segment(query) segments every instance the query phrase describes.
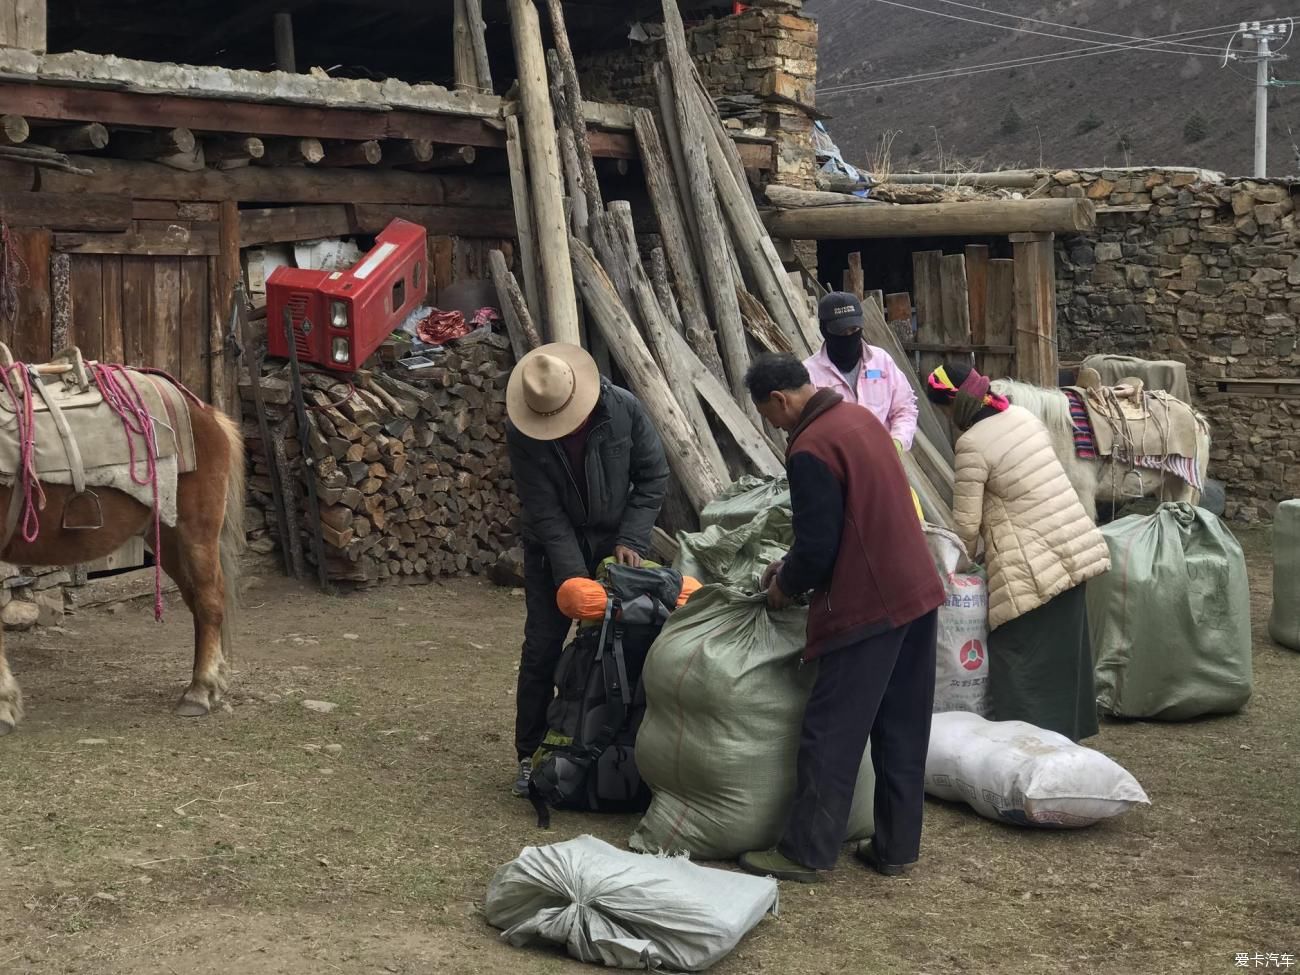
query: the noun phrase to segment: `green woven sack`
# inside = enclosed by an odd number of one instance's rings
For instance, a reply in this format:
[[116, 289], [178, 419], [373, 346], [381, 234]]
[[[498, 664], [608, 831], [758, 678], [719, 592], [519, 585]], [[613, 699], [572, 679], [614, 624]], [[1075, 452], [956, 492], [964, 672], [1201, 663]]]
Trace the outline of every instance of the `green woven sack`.
[[1121, 717], [1184, 720], [1204, 715], [1240, 711], [1252, 694], [1250, 593], [1243, 550], [1226, 526], [1208, 511], [1183, 503], [1165, 503], [1153, 515], [1125, 517], [1101, 529], [1110, 549], [1111, 570], [1086, 584], [1098, 707], [1105, 713]]

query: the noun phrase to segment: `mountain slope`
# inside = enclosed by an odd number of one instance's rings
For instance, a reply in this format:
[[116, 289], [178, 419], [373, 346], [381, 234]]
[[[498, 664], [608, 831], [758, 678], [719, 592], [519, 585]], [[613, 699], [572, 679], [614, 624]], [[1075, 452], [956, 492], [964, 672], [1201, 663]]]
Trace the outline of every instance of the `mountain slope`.
[[[1084, 34], [1081, 42], [973, 24], [875, 0], [805, 0], [805, 10], [820, 22], [818, 107], [833, 116], [826, 124], [848, 159], [861, 165], [883, 134], [893, 132], [892, 168], [897, 171], [958, 164], [977, 169], [1022, 166], [1190, 165], [1249, 175], [1253, 164], [1254, 63], [1236, 62], [1222, 68], [1219, 56], [1232, 30], [1192, 42], [1206, 49], [1175, 55], [1146, 51], [1120, 51], [1029, 66], [1006, 67], [956, 78], [844, 93], [828, 90], [838, 85], [876, 82], [920, 73], [1083, 49], [1086, 43], [1124, 43], [1120, 38]], [[992, 10], [1091, 30], [1143, 37], [1235, 24], [1238, 19], [1300, 15], [1300, 9], [1242, 0], [962, 0], [967, 6], [936, 0], [895, 0], [910, 7], [1056, 35], [1066, 33], [1052, 26], [997, 16]], [[1269, 176], [1292, 174], [1298, 169], [1289, 126], [1300, 142], [1300, 88], [1273, 88], [1270, 96]], [[1277, 78], [1300, 77], [1300, 64], [1282, 60], [1273, 66]]]

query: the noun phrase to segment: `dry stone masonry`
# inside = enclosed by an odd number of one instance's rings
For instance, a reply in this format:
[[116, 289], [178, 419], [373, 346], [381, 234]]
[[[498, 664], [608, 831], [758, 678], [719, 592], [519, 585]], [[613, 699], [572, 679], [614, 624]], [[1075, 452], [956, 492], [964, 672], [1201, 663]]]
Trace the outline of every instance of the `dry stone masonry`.
[[[801, 0], [761, 0], [740, 14], [707, 21], [688, 30], [688, 40], [695, 63], [726, 124], [733, 129], [775, 140], [776, 156], [773, 183], [813, 189], [816, 161], [812, 138], [817, 56], [817, 22], [801, 14]], [[662, 39], [590, 58], [579, 65], [586, 98], [648, 106], [656, 104], [651, 66], [664, 55]]]
[[1300, 185], [1280, 181], [1228, 180], [1201, 170], [1135, 170], [1065, 171], [1055, 174], [1052, 196], [1085, 196], [1099, 204], [1098, 229], [1089, 235], [1058, 238], [1058, 322], [1062, 360], [1076, 360], [1096, 351], [1181, 360], [1187, 364], [1198, 404], [1212, 424], [1211, 475], [1227, 482], [1227, 516], [1243, 520], [1269, 519], [1279, 501], [1300, 496], [1300, 385], [1248, 381], [1300, 379], [1300, 231], [1295, 210]]

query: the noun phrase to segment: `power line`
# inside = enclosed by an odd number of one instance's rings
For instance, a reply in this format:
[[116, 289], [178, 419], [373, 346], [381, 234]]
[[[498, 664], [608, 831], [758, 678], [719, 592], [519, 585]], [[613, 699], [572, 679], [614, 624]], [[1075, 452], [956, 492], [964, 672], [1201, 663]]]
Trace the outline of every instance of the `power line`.
[[[939, 81], [992, 71], [1049, 63], [1124, 51], [1142, 51], [1151, 50], [1178, 53], [1144, 43], [1114, 46], [1104, 45], [1077, 51], [1059, 51], [1007, 60], [919, 73], [891, 78], [819, 88], [818, 96], [833, 96], [874, 89], [930, 81]], [[1195, 35], [1196, 40], [1229, 33], [1225, 30], [1219, 29], [1206, 32], [1182, 31], [1179, 36]]]
[[[875, 2], [933, 16], [954, 20], [970, 24], [1032, 35], [1042, 36], [1064, 41], [1083, 44], [1092, 43], [1081, 38], [1070, 38], [1057, 34], [989, 22], [914, 6], [895, 0], [873, 0]], [[1189, 51], [1173, 51], [1169, 52], [1192, 56], [1220, 58], [1221, 54], [1202, 53]], [[1098, 47], [1125, 48], [1131, 46], [1115, 43], [1101, 43]]]
[[[1156, 39], [1068, 25], [1060, 23], [992, 9], [983, 8], [973, 4], [963, 3], [958, 0], [935, 0], [938, 2], [962, 8], [974, 10], [991, 15], [1037, 24], [1056, 27], [1063, 30], [1116, 38], [1132, 41], [1148, 41]], [[1170, 45], [1174, 45], [1218, 52], [1219, 48], [1202, 45], [1185, 45], [1170, 41]], [[1075, 40], [1067, 35], [1061, 38]]]

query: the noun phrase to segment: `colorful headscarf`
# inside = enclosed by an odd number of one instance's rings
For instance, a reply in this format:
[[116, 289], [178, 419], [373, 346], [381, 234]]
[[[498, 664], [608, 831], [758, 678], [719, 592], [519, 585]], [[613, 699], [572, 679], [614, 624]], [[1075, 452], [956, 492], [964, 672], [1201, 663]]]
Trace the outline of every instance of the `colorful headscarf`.
[[927, 380], [929, 387], [942, 393], [954, 404], [953, 419], [960, 430], [966, 430], [974, 423], [980, 411], [988, 407], [1000, 412], [1006, 410], [1010, 404], [1006, 398], [991, 391], [991, 380], [972, 369], [959, 387], [955, 386], [942, 365], [931, 372]]

